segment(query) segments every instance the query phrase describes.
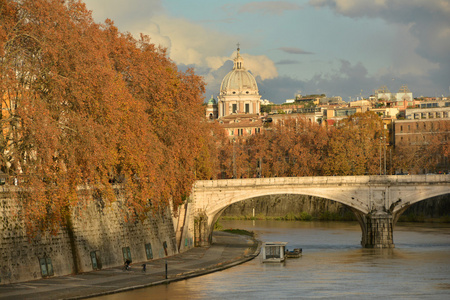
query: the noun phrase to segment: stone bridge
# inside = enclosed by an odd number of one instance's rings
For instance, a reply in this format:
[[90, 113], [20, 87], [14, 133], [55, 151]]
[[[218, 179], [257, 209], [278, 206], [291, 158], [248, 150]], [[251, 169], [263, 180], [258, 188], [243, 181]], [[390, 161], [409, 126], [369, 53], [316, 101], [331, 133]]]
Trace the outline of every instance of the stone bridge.
[[433, 197], [450, 193], [450, 175], [409, 175], [389, 176], [344, 176], [322, 177], [285, 177], [196, 181], [190, 199], [187, 204], [190, 218], [183, 218], [184, 225], [179, 228], [177, 234], [180, 245], [184, 235], [193, 237], [196, 246], [210, 245], [214, 224], [226, 208], [234, 203], [261, 196], [280, 194], [297, 194], [314, 196], [333, 200], [348, 206], [355, 214], [362, 230], [362, 246], [368, 248], [394, 248], [393, 237], [393, 228], [399, 217], [408, 207], [417, 202]]

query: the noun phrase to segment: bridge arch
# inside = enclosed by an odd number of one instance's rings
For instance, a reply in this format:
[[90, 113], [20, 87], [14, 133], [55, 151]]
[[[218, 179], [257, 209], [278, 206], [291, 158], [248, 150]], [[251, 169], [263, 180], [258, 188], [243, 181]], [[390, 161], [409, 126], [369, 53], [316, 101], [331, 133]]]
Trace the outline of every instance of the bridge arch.
[[305, 192], [301, 193], [297, 192], [295, 193], [291, 192], [287, 192], [283, 190], [276, 192], [270, 192], [264, 193], [262, 192], [254, 193], [250, 195], [240, 195], [236, 197], [232, 197], [226, 198], [224, 196], [224, 202], [229, 203], [226, 206], [213, 209], [210, 212], [211, 215], [218, 215], [220, 216], [223, 211], [231, 205], [237, 203], [244, 201], [249, 200], [260, 197], [278, 195], [293, 195], [310, 196], [324, 199], [337, 202], [346, 205], [353, 207], [356, 211], [361, 211], [361, 213], [367, 213], [367, 209], [364, 209], [363, 205], [355, 205], [349, 201], [345, 201], [339, 198], [340, 197], [335, 197], [327, 196], [321, 193], [309, 193]]

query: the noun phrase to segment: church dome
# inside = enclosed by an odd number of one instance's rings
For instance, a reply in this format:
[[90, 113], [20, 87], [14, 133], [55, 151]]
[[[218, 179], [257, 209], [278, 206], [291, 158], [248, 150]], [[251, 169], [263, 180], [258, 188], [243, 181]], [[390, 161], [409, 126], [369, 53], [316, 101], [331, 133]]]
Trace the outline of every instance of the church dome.
[[243, 67], [243, 59], [239, 53], [239, 47], [237, 50], [237, 55], [234, 61], [234, 65], [233, 70], [226, 75], [222, 81], [220, 89], [220, 95], [258, 95], [258, 89], [256, 81], [253, 75], [249, 72]]

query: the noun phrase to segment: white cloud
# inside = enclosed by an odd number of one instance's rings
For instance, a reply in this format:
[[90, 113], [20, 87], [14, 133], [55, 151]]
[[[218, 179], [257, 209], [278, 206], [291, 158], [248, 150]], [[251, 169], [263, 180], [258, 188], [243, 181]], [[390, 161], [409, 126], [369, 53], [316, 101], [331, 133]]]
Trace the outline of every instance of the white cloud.
[[286, 11], [298, 10], [302, 8], [297, 4], [286, 1], [256, 1], [245, 4], [241, 6], [238, 12], [241, 13], [245, 12], [246, 13], [261, 13], [264, 15], [270, 14], [273, 15], [282, 15]]
[[171, 17], [166, 15], [154, 16], [151, 20], [144, 20], [129, 29], [134, 34], [141, 32], [148, 34], [153, 42], [167, 48], [170, 58], [178, 64], [203, 66], [219, 68], [223, 63], [217, 54], [224, 54], [230, 50], [230, 45], [234, 45], [237, 39], [236, 37], [209, 29], [206, 27], [184, 19]]
[[94, 19], [98, 22], [102, 22], [108, 18], [113, 20], [114, 22], [119, 23], [125, 26], [135, 21], [143, 18], [147, 18], [153, 15], [161, 13], [163, 10], [162, 3], [161, 5], [162, 0], [129, 0], [125, 1], [121, 0], [83, 0], [88, 9], [92, 11]]
[[310, 52], [304, 50], [297, 47], [280, 47], [278, 49], [286, 53], [291, 54], [312, 54], [314, 53]]
[[[404, 22], [407, 18], [411, 21], [420, 17], [421, 19], [420, 12], [438, 13], [450, 17], [450, 3], [446, 0], [395, 0], [397, 1], [389, 0], [310, 0], [309, 4], [315, 7], [329, 7], [340, 14], [351, 17], [360, 17], [365, 16], [389, 19], [393, 22]], [[414, 11], [419, 14], [415, 15]]]
[[244, 59], [244, 67], [252, 73], [255, 77], [258, 76], [263, 80], [270, 79], [274, 78], [278, 76], [278, 72], [274, 62], [271, 59], [264, 55], [260, 55], [256, 56], [243, 53], [240, 53]]

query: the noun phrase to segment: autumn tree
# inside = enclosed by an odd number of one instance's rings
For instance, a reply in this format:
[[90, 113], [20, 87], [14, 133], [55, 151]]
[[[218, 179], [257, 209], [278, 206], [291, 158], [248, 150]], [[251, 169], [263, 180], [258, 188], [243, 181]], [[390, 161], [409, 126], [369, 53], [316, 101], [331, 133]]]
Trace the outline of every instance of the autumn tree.
[[143, 216], [148, 210], [167, 205], [170, 200], [178, 206], [189, 193], [196, 176], [196, 170], [212, 147], [208, 143], [211, 131], [203, 116], [202, 97], [204, 86], [202, 79], [189, 70], [181, 73], [167, 56], [165, 50], [150, 43], [150, 38], [144, 35], [137, 39], [128, 34], [120, 33], [110, 20], [101, 25], [93, 22], [91, 15], [82, 2], [75, 0], [28, 0], [18, 1], [0, 0], [0, 65], [2, 108], [8, 106], [9, 113], [2, 118], [1, 163], [2, 171], [18, 178], [21, 185], [30, 189], [21, 194], [24, 215], [30, 234], [41, 230], [56, 229], [66, 222], [70, 208], [79, 201], [77, 188], [86, 184], [96, 187], [97, 192], [109, 201], [114, 201], [112, 183], [124, 183], [125, 205], [131, 218]]
[[363, 113], [357, 113], [348, 117], [338, 122], [335, 127], [330, 128], [330, 138], [323, 171], [325, 175], [370, 175], [379, 174], [381, 153], [380, 150], [384, 150], [387, 141], [389, 140], [388, 133], [384, 128], [381, 118], [373, 112], [367, 112]]
[[280, 121], [265, 130], [260, 134], [252, 136], [243, 143], [240, 143], [244, 149], [239, 149], [237, 155], [238, 170], [242, 169], [242, 173], [246, 177], [257, 177], [261, 176], [265, 177], [284, 176], [310, 176], [319, 175], [321, 171], [323, 160], [323, 156], [327, 142], [327, 134], [324, 128], [315, 123], [302, 119], [287, 118], [287, 119]]

